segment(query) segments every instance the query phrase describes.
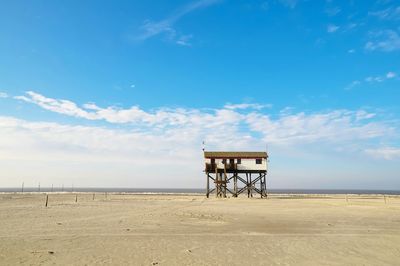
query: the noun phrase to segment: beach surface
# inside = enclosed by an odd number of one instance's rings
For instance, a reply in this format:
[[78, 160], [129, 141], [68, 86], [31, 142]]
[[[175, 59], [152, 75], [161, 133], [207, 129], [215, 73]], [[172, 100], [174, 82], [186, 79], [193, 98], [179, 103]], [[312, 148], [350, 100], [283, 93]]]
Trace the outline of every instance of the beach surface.
[[144, 195], [92, 193], [48, 193], [48, 207], [45, 207], [46, 194], [2, 193], [0, 197], [0, 265], [7, 265], [97, 265], [101, 264], [116, 265], [400, 265], [400, 196], [366, 195], [273, 195], [267, 199], [251, 198], [206, 199], [203, 195]]

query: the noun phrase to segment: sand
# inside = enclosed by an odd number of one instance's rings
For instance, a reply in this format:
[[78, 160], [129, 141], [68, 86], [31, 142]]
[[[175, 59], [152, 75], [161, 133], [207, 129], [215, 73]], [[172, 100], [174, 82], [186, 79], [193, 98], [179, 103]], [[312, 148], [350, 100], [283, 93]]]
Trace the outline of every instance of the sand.
[[96, 194], [94, 201], [91, 194], [77, 193], [79, 202], [75, 202], [75, 194], [49, 194], [49, 207], [44, 207], [46, 194], [0, 194], [0, 265], [24, 265], [96, 265], [100, 264], [117, 265], [400, 265], [400, 197], [387, 197], [385, 202], [383, 196], [349, 196], [346, 202], [346, 195], [326, 196], [274, 196], [268, 199], [252, 198], [207, 199], [202, 195], [132, 195]]

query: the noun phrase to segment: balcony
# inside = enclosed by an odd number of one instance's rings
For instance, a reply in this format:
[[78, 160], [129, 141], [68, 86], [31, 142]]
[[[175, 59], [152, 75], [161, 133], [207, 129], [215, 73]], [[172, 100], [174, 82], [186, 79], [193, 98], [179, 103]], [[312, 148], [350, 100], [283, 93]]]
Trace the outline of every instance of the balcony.
[[236, 163], [232, 163], [228, 162], [224, 164], [208, 163], [205, 164], [205, 172], [209, 172], [212, 173], [216, 171], [216, 167], [218, 170], [218, 172], [223, 172], [225, 168], [226, 172], [233, 172], [237, 170], [237, 165]]

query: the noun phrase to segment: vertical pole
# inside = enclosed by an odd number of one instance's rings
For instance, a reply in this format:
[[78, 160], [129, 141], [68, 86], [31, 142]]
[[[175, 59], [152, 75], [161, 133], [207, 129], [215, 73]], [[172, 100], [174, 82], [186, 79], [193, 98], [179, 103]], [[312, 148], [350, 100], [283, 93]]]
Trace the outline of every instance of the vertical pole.
[[75, 201], [76, 203], [78, 198], [77, 197], [77, 193], [76, 196]]
[[250, 194], [252, 198], [253, 196], [253, 187], [251, 173], [249, 174], [249, 178], [250, 184], [249, 182], [250, 186]]
[[263, 198], [263, 175], [261, 172], [260, 177], [260, 186], [261, 198]]
[[24, 190], [24, 182], [22, 182], [22, 187], [21, 191], [23, 194]]
[[264, 173], [264, 194], [266, 198], [268, 197], [267, 192], [266, 176], [266, 173]]
[[93, 193], [92, 201], [93, 200], [95, 199], [95, 193]]
[[206, 184], [207, 182], [206, 189], [206, 197], [209, 198], [209, 173], [208, 172], [206, 173], [207, 177], [207, 181]]
[[246, 184], [248, 197], [248, 199], [250, 194], [249, 189], [249, 182], [248, 173], [246, 173]]
[[216, 197], [218, 197], [219, 193], [219, 189], [218, 178], [219, 180], [218, 175], [218, 171], [217, 164], [215, 164], [215, 185], [216, 193]]
[[45, 207], [49, 206], [48, 205], [48, 194], [46, 194], [46, 198]]
[[[224, 167], [224, 198], [226, 198], [227, 180], [226, 164], [225, 162]], [[222, 176], [222, 173], [221, 174]]]
[[237, 173], [234, 173], [234, 189], [235, 197], [239, 196], [237, 194], [238, 190], [237, 183]]

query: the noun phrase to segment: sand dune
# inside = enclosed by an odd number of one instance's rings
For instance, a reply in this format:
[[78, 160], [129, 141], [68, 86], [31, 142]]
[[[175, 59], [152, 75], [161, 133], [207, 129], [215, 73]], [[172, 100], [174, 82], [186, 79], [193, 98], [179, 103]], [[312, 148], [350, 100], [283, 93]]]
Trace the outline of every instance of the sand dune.
[[31, 264], [91, 265], [100, 264], [127, 265], [334, 265], [398, 265], [400, 260], [400, 198], [395, 196], [387, 197], [385, 202], [384, 196], [349, 196], [347, 200], [345, 195], [328, 196], [324, 195], [304, 196], [275, 195], [268, 199], [248, 198], [206, 199], [201, 195], [132, 195], [96, 194], [94, 201], [92, 194], [79, 193], [77, 203], [74, 194], [49, 194], [49, 206], [45, 208], [45, 194], [0, 194], [0, 265]]

